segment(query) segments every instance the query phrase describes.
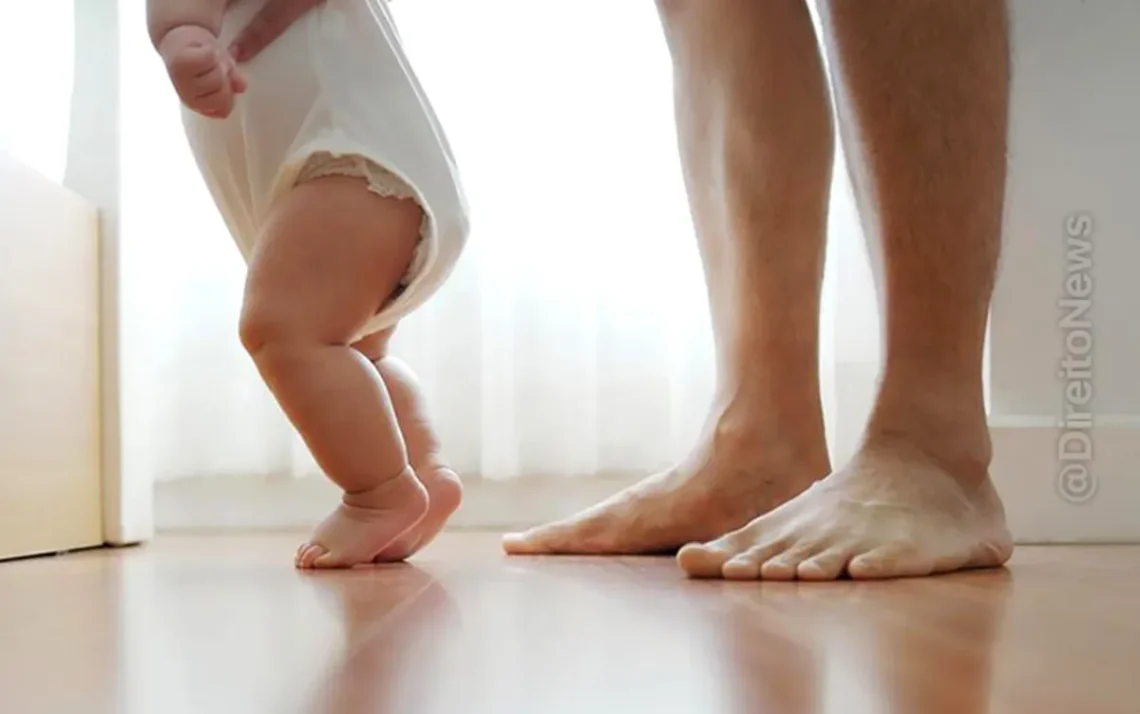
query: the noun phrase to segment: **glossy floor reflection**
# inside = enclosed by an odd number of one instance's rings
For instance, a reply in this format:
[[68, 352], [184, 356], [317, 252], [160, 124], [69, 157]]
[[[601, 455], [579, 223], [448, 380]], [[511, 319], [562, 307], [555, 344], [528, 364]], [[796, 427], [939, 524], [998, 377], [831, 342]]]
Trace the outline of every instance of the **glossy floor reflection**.
[[1021, 548], [1009, 570], [883, 583], [794, 584], [685, 581], [667, 558], [589, 559], [508, 559], [499, 555], [495, 535], [449, 534], [411, 565], [341, 573], [297, 573], [289, 567], [295, 536], [172, 537], [140, 549], [95, 552], [0, 564], [0, 712], [43, 713], [181, 714], [185, 712], [555, 714], [579, 712], [923, 714], [988, 712], [1088, 713], [1140, 711], [1140, 547]]

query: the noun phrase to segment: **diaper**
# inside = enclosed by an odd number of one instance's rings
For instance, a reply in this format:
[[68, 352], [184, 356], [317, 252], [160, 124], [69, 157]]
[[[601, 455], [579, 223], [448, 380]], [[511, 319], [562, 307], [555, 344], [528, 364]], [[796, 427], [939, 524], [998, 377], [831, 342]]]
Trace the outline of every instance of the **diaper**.
[[[423, 304], [446, 281], [460, 256], [468, 234], [467, 207], [455, 161], [442, 128], [405, 55], [390, 12], [383, 0], [326, 0], [296, 21], [284, 34], [244, 67], [249, 89], [237, 98], [234, 110], [226, 120], [209, 119], [184, 109], [183, 121], [194, 157], [216, 204], [242, 255], [249, 260], [271, 207], [282, 194], [300, 183], [331, 174], [364, 178], [372, 192], [418, 202], [424, 215], [419, 244], [398, 291], [355, 338], [386, 329]], [[262, 8], [268, 0], [237, 0], [227, 8], [220, 39], [226, 45]]]
[[[407, 182], [387, 169], [362, 156], [356, 155], [334, 155], [328, 152], [319, 152], [309, 157], [301, 168], [295, 183], [301, 183], [326, 176], [345, 176], [364, 179], [369, 190], [384, 197], [418, 201], [415, 191]], [[412, 261], [400, 282], [398, 291], [391, 297], [398, 297], [422, 270], [427, 253], [425, 247], [430, 231], [430, 216], [425, 209], [420, 231], [420, 238], [415, 249]]]

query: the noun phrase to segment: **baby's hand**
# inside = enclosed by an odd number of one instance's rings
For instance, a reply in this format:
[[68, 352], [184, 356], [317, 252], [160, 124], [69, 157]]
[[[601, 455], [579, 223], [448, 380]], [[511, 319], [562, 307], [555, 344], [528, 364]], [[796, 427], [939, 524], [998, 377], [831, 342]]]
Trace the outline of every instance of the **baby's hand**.
[[245, 92], [246, 82], [229, 51], [219, 45], [217, 38], [209, 30], [197, 26], [187, 25], [174, 28], [163, 37], [158, 49], [165, 62], [168, 73], [180, 99], [189, 108], [208, 117], [224, 119], [233, 109], [235, 95]]

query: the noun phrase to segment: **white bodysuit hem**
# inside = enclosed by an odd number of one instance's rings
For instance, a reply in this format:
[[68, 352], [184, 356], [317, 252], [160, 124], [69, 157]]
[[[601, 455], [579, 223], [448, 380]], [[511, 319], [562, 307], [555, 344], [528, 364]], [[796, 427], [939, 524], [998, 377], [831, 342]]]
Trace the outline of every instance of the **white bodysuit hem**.
[[[238, 98], [233, 113], [222, 121], [183, 111], [184, 123], [193, 153], [222, 217], [245, 259], [249, 260], [272, 204], [295, 185], [310, 157], [324, 153], [334, 157], [358, 156], [390, 173], [408, 186], [425, 214], [420, 259], [403, 287], [359, 333], [358, 338], [390, 327], [424, 303], [448, 278], [462, 252], [469, 231], [466, 203], [456, 166], [443, 131], [403, 51], [395, 25], [384, 0], [326, 0], [300, 18], [257, 57], [244, 65], [249, 89]], [[237, 0], [227, 8], [220, 39], [224, 45], [262, 9], [268, 0]]]

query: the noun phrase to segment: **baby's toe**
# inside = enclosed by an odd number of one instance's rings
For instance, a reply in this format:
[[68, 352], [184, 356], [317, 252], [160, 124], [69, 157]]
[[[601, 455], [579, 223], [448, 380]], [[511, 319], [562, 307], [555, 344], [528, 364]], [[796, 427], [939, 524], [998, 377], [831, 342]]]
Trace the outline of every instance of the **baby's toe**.
[[327, 555], [328, 551], [325, 547], [318, 544], [308, 543], [303, 546], [296, 559], [296, 567], [300, 569], [310, 569], [316, 567], [316, 561], [322, 556]]

